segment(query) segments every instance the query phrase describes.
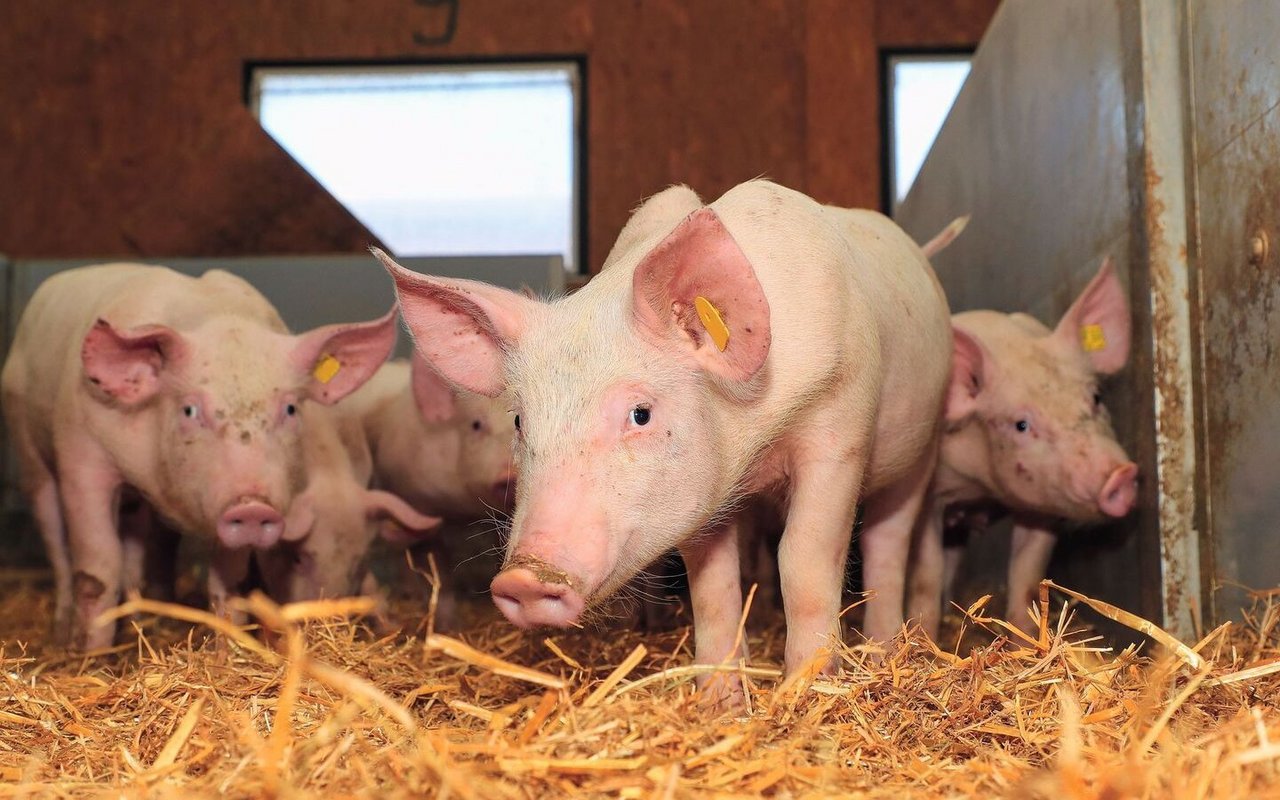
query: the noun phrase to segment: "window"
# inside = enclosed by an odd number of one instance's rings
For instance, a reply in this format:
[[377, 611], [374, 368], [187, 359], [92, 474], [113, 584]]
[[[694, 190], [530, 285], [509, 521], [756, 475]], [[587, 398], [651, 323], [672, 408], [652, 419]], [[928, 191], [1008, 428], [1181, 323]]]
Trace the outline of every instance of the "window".
[[567, 269], [574, 270], [578, 261], [578, 67], [572, 62], [528, 64], [378, 67], [259, 67], [252, 70], [250, 102], [264, 129], [398, 256], [562, 254]]
[[969, 72], [971, 59], [970, 54], [889, 54], [885, 61], [887, 175], [889, 207], [893, 212], [907, 195]]

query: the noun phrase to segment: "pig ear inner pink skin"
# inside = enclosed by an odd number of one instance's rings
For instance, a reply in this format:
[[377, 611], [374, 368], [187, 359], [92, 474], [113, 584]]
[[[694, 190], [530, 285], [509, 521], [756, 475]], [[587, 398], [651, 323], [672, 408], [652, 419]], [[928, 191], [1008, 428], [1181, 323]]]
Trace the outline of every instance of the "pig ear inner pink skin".
[[961, 423], [976, 411], [978, 397], [983, 389], [985, 381], [985, 356], [983, 348], [979, 341], [963, 330], [953, 325], [953, 347], [951, 376], [946, 399], [945, 420], [951, 424]]
[[372, 251], [393, 278], [405, 322], [414, 338], [417, 351], [449, 381], [471, 392], [492, 397], [498, 396], [505, 388], [504, 363], [506, 352], [520, 337], [527, 326], [529, 315], [540, 303], [513, 292], [474, 281], [436, 279], [401, 267], [381, 250], [373, 247]]
[[411, 389], [418, 408], [423, 420], [429, 423], [441, 423], [453, 418], [457, 411], [456, 395], [453, 389], [447, 382], [425, 359], [421, 354], [415, 351], [411, 364]]
[[1087, 326], [1094, 325], [1101, 327], [1105, 345], [1102, 349], [1085, 353], [1097, 373], [1108, 375], [1120, 371], [1128, 361], [1131, 338], [1131, 315], [1128, 300], [1123, 287], [1116, 275], [1111, 257], [1107, 255], [1096, 274], [1064, 315], [1054, 332], [1055, 338], [1083, 351], [1082, 332]]
[[[633, 276], [633, 314], [638, 328], [661, 344], [669, 342], [674, 332], [690, 344], [694, 361], [712, 374], [731, 381], [744, 382], [753, 377], [765, 363], [771, 344], [770, 311], [768, 301], [749, 261], [713, 209], [706, 207], [692, 213], [638, 263]], [[715, 307], [730, 332], [726, 348], [722, 353], [704, 328], [693, 302], [701, 295]]]
[[184, 361], [187, 347], [182, 335], [163, 325], [144, 325], [120, 331], [103, 319], [98, 319], [82, 341], [81, 357], [85, 376], [92, 384], [114, 401], [127, 406], [139, 404], [153, 397], [160, 388], [165, 370]]
[[[291, 366], [304, 374], [304, 384], [308, 396], [327, 406], [335, 403], [363, 385], [389, 357], [394, 348], [397, 336], [396, 309], [394, 305], [389, 312], [379, 319], [367, 322], [331, 325], [315, 329], [299, 336], [290, 356]], [[321, 368], [322, 362], [330, 358], [337, 361], [336, 371]]]
[[420, 513], [397, 495], [379, 490], [366, 490], [365, 495], [365, 513], [370, 520], [381, 520], [385, 523], [380, 528], [382, 537], [391, 544], [407, 546], [426, 539], [444, 522], [442, 518]]

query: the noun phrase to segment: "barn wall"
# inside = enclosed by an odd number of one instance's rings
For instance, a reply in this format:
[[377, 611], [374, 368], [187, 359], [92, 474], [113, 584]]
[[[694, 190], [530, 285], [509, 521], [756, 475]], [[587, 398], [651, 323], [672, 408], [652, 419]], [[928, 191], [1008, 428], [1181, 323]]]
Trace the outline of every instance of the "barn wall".
[[448, 44], [431, 43], [444, 29], [447, 6], [403, 0], [240, 0], [234, 4], [121, 0], [9, 0], [0, 16], [0, 209], [0, 251], [12, 257], [147, 256], [360, 252], [373, 238], [261, 130], [243, 102], [244, 66], [253, 61], [436, 60], [532, 56], [572, 56], [586, 59], [586, 262], [597, 267], [631, 208], [643, 197], [672, 182], [685, 182], [712, 198], [737, 182], [763, 173], [835, 204], [877, 206], [880, 194], [879, 48], [976, 44], [998, 0], [702, 0], [459, 0], [456, 33]]

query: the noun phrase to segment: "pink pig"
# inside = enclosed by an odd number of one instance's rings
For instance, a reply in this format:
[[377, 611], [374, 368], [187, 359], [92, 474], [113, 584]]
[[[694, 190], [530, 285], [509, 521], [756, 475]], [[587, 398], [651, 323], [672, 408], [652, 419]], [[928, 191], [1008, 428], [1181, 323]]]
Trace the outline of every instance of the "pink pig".
[[[425, 541], [442, 574], [451, 573], [459, 556], [458, 537], [475, 535], [465, 527], [481, 521], [493, 521], [510, 513], [516, 490], [511, 448], [515, 430], [509, 404], [505, 400], [456, 390], [416, 353], [411, 362], [396, 361], [383, 366], [366, 385], [341, 404], [342, 413], [358, 418], [372, 453], [375, 484], [408, 500], [416, 509], [447, 519], [443, 532]], [[434, 621], [437, 631], [457, 627], [457, 573], [441, 587]]]
[[65, 271], [43, 282], [23, 313], [0, 381], [7, 423], [21, 462], [23, 482], [55, 572], [58, 633], [64, 637], [73, 628], [77, 648], [98, 648], [110, 643], [114, 627], [94, 623], [96, 616], [119, 600], [123, 575], [139, 573], [124, 562], [143, 547], [121, 539], [136, 531], [118, 528], [117, 508], [123, 487], [134, 488], [165, 521], [184, 532], [217, 540], [209, 577], [210, 601], [220, 612], [246, 575], [250, 552], [302, 532], [296, 518], [309, 514], [305, 504], [292, 503], [306, 479], [302, 451], [307, 399], [330, 405], [358, 387], [387, 358], [396, 338], [394, 311], [374, 322], [329, 326], [291, 337], [272, 305], [246, 282], [217, 269], [194, 279], [162, 267], [110, 264]]
[[1125, 517], [1136, 504], [1138, 469], [1116, 440], [1098, 388], [1099, 377], [1118, 372], [1127, 362], [1130, 343], [1130, 314], [1125, 295], [1108, 259], [1052, 331], [1028, 315], [975, 310], [954, 315], [954, 366], [939, 464], [911, 575], [911, 610], [930, 634], [936, 634], [943, 588], [948, 581], [941, 543], [943, 510], [947, 505], [992, 501], [1015, 514], [1009, 577], [1008, 618], [1028, 631], [1032, 625], [1027, 606], [1044, 572], [1055, 541], [1052, 518], [1086, 521]]
[[[516, 413], [517, 504], [504, 569], [490, 585], [497, 606], [518, 627], [572, 625], [670, 547], [679, 549], [689, 570], [698, 663], [719, 663], [742, 655], [736, 632], [742, 609], [737, 510], [747, 496], [768, 491], [782, 499], [788, 514], [778, 556], [787, 623], [786, 667], [793, 672], [838, 636], [841, 584], [856, 506], [865, 501], [864, 560], [877, 581], [865, 633], [889, 639], [901, 623], [910, 532], [933, 469], [951, 347], [946, 301], [921, 250], [890, 220], [872, 212], [825, 209], [810, 198], [766, 181], [750, 181], [703, 207], [686, 187], [673, 187], [649, 200], [625, 227], [605, 269], [575, 295], [545, 304], [481, 283], [428, 277], [402, 269], [383, 254], [420, 352], [451, 382], [490, 397], [508, 390]], [[723, 680], [712, 694], [733, 697], [742, 689]]]
[[342, 413], [346, 402], [333, 409], [314, 405], [306, 410], [306, 435], [302, 444], [307, 478], [305, 489], [294, 502], [307, 505], [308, 513], [297, 520], [299, 529], [269, 549], [256, 551], [267, 592], [279, 603], [347, 596], [360, 593], [376, 597], [379, 593], [377, 582], [367, 568], [366, 554], [380, 532], [396, 545], [437, 529], [443, 520], [420, 513], [395, 494], [367, 487], [373, 473], [372, 459], [358, 418]]
[[514, 499], [514, 476], [512, 460], [513, 418], [505, 401], [454, 389], [417, 354], [410, 363], [398, 360], [384, 365], [367, 384], [341, 405], [342, 412], [359, 418], [373, 456], [375, 483], [403, 498], [422, 511], [462, 523], [488, 518], [496, 512], [509, 513]]

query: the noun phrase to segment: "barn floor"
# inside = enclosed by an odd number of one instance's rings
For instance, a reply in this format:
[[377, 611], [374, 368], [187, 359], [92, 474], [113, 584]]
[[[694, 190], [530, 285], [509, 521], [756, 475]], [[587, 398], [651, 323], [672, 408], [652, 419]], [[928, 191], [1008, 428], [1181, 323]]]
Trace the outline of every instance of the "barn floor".
[[462, 798], [819, 796], [1095, 798], [1134, 797], [1225, 798], [1280, 796], [1280, 672], [1276, 671], [1280, 606], [1263, 597], [1247, 624], [1213, 632], [1197, 648], [1205, 664], [1196, 668], [1194, 653], [1102, 652], [1089, 634], [1057, 620], [1038, 641], [1011, 642], [981, 632], [1003, 630], [979, 610], [953, 621], [977, 647], [947, 653], [914, 635], [882, 657], [867, 647], [843, 648], [841, 676], [780, 682], [773, 676], [781, 654], [781, 620], [752, 621], [749, 635], [755, 678], [749, 713], [723, 714], [701, 702], [692, 685], [689, 627], [655, 635], [619, 630], [528, 636], [494, 620], [470, 627], [460, 640], [437, 636], [424, 641], [422, 600], [397, 601], [394, 610], [410, 632], [379, 638], [346, 618], [361, 607], [345, 602], [279, 608], [259, 599], [252, 616], [275, 631], [273, 648], [233, 630], [214, 630], [199, 610], [157, 605], [139, 609], [113, 653], [75, 658], [43, 644], [50, 611], [47, 576], [31, 570], [0, 575], [0, 656], [6, 700], [0, 706], [0, 795], [307, 797], [449, 796]]

